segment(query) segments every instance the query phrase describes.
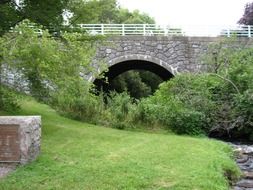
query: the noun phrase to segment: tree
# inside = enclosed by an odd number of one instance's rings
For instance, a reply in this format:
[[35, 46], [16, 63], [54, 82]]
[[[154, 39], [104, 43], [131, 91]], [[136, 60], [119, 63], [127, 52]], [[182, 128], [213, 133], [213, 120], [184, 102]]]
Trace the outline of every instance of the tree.
[[21, 20], [18, 9], [16, 9], [16, 5], [15, 1], [10, 0], [0, 1], [0, 16], [1, 20], [0, 25], [0, 35], [4, 33], [4, 32], [9, 30], [12, 26], [16, 26], [14, 25]]
[[92, 0], [88, 1], [78, 0], [74, 0], [76, 1], [71, 1], [68, 6], [69, 11], [73, 13], [73, 17], [71, 18], [70, 19], [70, 23], [73, 24], [78, 24], [83, 23], [87, 24], [92, 23], [92, 24], [97, 23], [115, 23], [115, 18], [117, 18], [118, 10], [117, 0]]
[[135, 11], [131, 12], [127, 9], [120, 8], [119, 10], [119, 14], [117, 20], [118, 23], [131, 24], [155, 24], [155, 20], [147, 14], [146, 13], [142, 13], [138, 10], [133, 10]]
[[238, 22], [239, 24], [252, 25], [253, 25], [253, 3], [247, 3], [245, 7], [244, 13], [242, 17]]
[[155, 74], [152, 73], [152, 72], [140, 70], [134, 70], [132, 71], [128, 71], [118, 76], [114, 79], [113, 79], [109, 85], [109, 90], [114, 90], [120, 93], [121, 93], [125, 91], [129, 92], [130, 96], [135, 98], [138, 99], [149, 96], [150, 95], [155, 92], [156, 88], [157, 90], [159, 85], [162, 81], [162, 79]]
[[68, 6], [68, 9], [73, 13], [73, 17], [70, 19], [70, 23], [74, 24], [89, 23], [95, 24], [96, 23], [110, 23], [119, 24], [123, 23], [132, 24], [142, 24], [146, 23], [149, 24], [153, 24], [155, 23], [154, 19], [149, 16], [148, 14], [139, 12], [138, 10], [131, 12], [127, 9], [124, 9], [119, 6], [117, 0], [92, 0], [88, 1], [78, 0], [74, 0], [76, 1], [71, 1]]
[[44, 1], [38, 0], [22, 0], [18, 1], [14, 0], [5, 0], [0, 2], [0, 16], [1, 20], [0, 25], [0, 35], [1, 35], [20, 22], [25, 19], [29, 19], [31, 21], [39, 24], [44, 26], [44, 27], [48, 28], [52, 27], [57, 28], [63, 23], [63, 15], [64, 11], [68, 4], [69, 0], [42, 0]]
[[90, 63], [90, 59], [93, 55], [94, 51], [92, 44], [83, 34], [78, 34], [64, 33], [61, 39], [55, 39], [45, 30], [39, 35], [35, 32], [36, 30], [30, 28], [29, 25], [34, 24], [26, 21], [21, 23], [14, 28], [12, 33], [6, 33], [0, 40], [1, 44], [0, 48], [1, 62], [11, 68], [19, 72], [20, 76], [24, 78], [24, 80], [19, 82], [28, 81], [28, 85], [31, 95], [32, 95], [39, 100], [45, 101], [49, 98], [51, 89], [58, 89], [66, 85], [70, 81], [83, 80], [80, 76], [81, 68], [88, 72], [93, 70], [89, 65]]

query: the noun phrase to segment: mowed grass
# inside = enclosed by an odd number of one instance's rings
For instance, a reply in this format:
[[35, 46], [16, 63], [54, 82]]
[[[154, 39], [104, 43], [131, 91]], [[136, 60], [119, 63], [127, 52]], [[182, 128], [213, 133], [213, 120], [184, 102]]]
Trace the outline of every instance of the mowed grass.
[[172, 134], [156, 134], [141, 132], [125, 131], [91, 125], [84, 123], [71, 120], [60, 116], [52, 109], [45, 105], [37, 103], [32, 100], [25, 100], [22, 105], [22, 111], [18, 114], [25, 115], [42, 115], [42, 145], [41, 154], [37, 160], [30, 164], [19, 168], [14, 172], [4, 179], [0, 180], [0, 190], [7, 190], [73, 190], [77, 189], [84, 190], [95, 190], [106, 189], [111, 190], [118, 189], [122, 190], [145, 189], [194, 190], [227, 190], [229, 186], [224, 173], [240, 174], [234, 162], [231, 158], [231, 150], [226, 144], [216, 141], [203, 138], [194, 138], [181, 136], [177, 136]]

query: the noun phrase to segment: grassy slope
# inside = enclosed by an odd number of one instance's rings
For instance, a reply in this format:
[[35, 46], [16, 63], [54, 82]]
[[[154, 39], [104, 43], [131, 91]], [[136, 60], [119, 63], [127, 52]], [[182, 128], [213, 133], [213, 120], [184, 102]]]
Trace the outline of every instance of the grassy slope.
[[15, 172], [6, 178], [0, 181], [0, 189], [33, 189], [90, 189], [106, 189], [110, 190], [117, 189], [159, 189], [182, 190], [222, 190], [228, 189], [227, 181], [224, 176], [224, 168], [237, 171], [234, 163], [229, 157], [229, 148], [222, 143], [206, 139], [202, 139], [162, 134], [153, 134], [138, 132], [123, 131], [95, 126], [67, 119], [60, 116], [53, 110], [47, 106], [39, 104], [30, 100], [23, 103], [21, 114], [27, 115], [36, 114], [42, 115], [43, 126], [42, 127], [42, 151], [40, 157], [34, 162], [24, 167], [21, 167]]

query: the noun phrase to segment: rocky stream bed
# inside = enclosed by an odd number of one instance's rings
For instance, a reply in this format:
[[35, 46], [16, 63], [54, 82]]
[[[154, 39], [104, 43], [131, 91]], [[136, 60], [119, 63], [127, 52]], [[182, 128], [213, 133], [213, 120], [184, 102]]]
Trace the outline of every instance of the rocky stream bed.
[[247, 145], [234, 144], [230, 143], [234, 150], [236, 154], [236, 162], [239, 167], [241, 170], [243, 175], [241, 179], [233, 185], [231, 190], [253, 190], [253, 146]]

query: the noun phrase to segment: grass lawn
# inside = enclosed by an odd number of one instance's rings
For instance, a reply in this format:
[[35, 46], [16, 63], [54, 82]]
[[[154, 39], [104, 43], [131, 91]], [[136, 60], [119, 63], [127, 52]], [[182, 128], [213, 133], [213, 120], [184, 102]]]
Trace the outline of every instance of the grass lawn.
[[37, 103], [32, 100], [25, 100], [22, 105], [21, 115], [42, 115], [42, 147], [41, 154], [36, 161], [23, 167], [19, 167], [15, 172], [0, 181], [0, 190], [38, 190], [42, 189], [51, 190], [73, 190], [77, 189], [84, 190], [95, 190], [106, 189], [111, 190], [118, 189], [122, 190], [143, 189], [196, 190], [228, 190], [228, 183], [224, 174], [227, 173], [239, 174], [238, 170], [234, 162], [230, 157], [232, 152], [228, 146], [220, 142], [203, 138], [194, 138], [181, 136], [177, 136], [172, 134], [156, 134], [141, 132], [125, 131], [91, 125], [71, 120], [60, 116], [48, 106]]

